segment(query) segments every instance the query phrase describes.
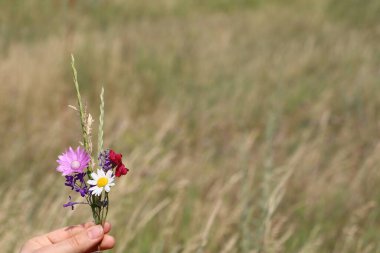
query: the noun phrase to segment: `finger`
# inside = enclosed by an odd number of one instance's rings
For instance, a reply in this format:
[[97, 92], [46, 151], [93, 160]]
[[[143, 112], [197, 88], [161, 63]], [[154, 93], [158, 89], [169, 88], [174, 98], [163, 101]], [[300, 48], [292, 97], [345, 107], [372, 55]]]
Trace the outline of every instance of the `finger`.
[[[104, 233], [108, 233], [111, 229], [111, 224], [109, 222], [105, 222], [103, 226], [104, 232]], [[88, 227], [96, 225], [93, 221], [90, 221], [86, 223], [84, 225], [85, 228], [89, 228]]]
[[111, 249], [114, 247], [115, 243], [115, 238], [109, 235], [104, 235], [103, 239], [100, 244], [101, 245], [97, 245], [92, 248], [91, 249], [89, 252], [98, 252], [98, 250], [102, 250], [100, 251]]
[[[75, 235], [92, 226], [96, 226], [94, 222], [90, 221], [83, 224], [70, 226], [59, 229], [44, 235], [34, 238], [34, 241], [44, 242], [46, 241], [47, 242], [42, 244], [46, 245], [53, 244], [60, 242], [69, 238]], [[111, 228], [111, 224], [109, 222], [105, 222], [104, 227], [103, 225], [104, 232], [105, 234], [110, 232]]]
[[70, 226], [59, 229], [42, 236], [43, 237], [45, 237], [53, 244], [60, 242], [69, 238], [83, 231], [87, 228], [88, 228], [95, 225], [94, 224], [93, 222], [88, 222], [84, 224]]
[[40, 250], [39, 253], [52, 253], [50, 252], [59, 253], [84, 253], [97, 246], [102, 240], [104, 236], [104, 231], [101, 225], [97, 225], [88, 228], [77, 234], [76, 234], [69, 238], [56, 244], [53, 244], [45, 247]]
[[113, 237], [109, 235], [105, 235], [103, 238], [103, 239], [100, 244], [100, 248], [101, 250], [105, 250], [112, 249], [113, 248], [115, 244], [115, 240], [114, 237]]
[[[105, 234], [110, 232], [111, 228], [111, 224], [109, 222], [105, 222], [103, 226], [103, 229]], [[85, 228], [89, 228], [88, 227], [96, 225], [94, 222], [90, 221], [91, 222], [87, 222], [84, 226]]]
[[84, 226], [85, 228], [89, 228], [89, 227], [97, 225], [92, 221], [89, 221], [85, 223]]
[[110, 223], [109, 222], [105, 222], [104, 227], [103, 225], [104, 232], [105, 234], [109, 233], [112, 227]]
[[[111, 224], [109, 222], [105, 222], [103, 226], [103, 229], [105, 234], [110, 232], [111, 228]], [[96, 225], [95, 223], [91, 221], [92, 222], [88, 222], [85, 224], [85, 228], [87, 228], [91, 226], [95, 226]]]

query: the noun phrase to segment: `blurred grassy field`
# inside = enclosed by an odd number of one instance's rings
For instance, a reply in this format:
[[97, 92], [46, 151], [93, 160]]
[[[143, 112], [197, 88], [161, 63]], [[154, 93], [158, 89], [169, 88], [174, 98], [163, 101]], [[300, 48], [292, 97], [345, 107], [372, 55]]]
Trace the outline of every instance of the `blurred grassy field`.
[[79, 223], [90, 219], [90, 209], [83, 207], [73, 211], [61, 208], [69, 192], [63, 187], [64, 181], [55, 170], [56, 156], [70, 145], [76, 146], [81, 137], [77, 115], [66, 106], [76, 102], [70, 69], [70, 52], [75, 53], [82, 93], [96, 119], [101, 84], [106, 88], [106, 111], [105, 144], [124, 154], [131, 173], [113, 188], [109, 218], [118, 244], [112, 252], [146, 253], [213, 252], [227, 253], [280, 252], [320, 253], [325, 252], [380, 252], [380, 141], [380, 3], [368, 0], [267, 0], [171, 0], [141, 1], [123, 0], [40, 1], [2, 0], [0, 6], [0, 187], [2, 194], [0, 205], [0, 247], [3, 252], [15, 252], [26, 239], [64, 225]]

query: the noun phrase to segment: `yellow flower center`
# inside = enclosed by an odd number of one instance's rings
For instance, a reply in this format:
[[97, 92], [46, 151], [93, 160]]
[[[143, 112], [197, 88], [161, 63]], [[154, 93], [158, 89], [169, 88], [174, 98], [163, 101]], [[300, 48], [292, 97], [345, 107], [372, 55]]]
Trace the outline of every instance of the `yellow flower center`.
[[105, 187], [103, 186], [107, 185], [108, 181], [108, 178], [106, 177], [102, 177], [98, 179], [97, 182], [97, 186], [100, 187]]

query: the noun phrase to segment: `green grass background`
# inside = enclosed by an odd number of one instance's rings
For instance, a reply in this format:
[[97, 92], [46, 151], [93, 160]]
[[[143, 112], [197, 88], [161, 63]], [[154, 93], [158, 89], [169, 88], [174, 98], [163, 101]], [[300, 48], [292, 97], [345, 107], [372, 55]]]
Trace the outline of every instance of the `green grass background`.
[[113, 252], [198, 252], [244, 253], [259, 252], [380, 252], [380, 172], [380, 120], [380, 3], [368, 0], [234, 0], [158, 0], [154, 1], [110, 0], [53, 1], [37, 0], [0, 0], [0, 187], [2, 199], [0, 203], [0, 245], [3, 252], [16, 252], [26, 239], [62, 226], [91, 220], [90, 208], [80, 207], [75, 212], [61, 207], [70, 192], [64, 188], [64, 179], [55, 171], [57, 155], [69, 146], [77, 146], [80, 139], [80, 126], [76, 114], [66, 106], [75, 103], [75, 94], [70, 67], [70, 53], [75, 54], [82, 93], [91, 113], [97, 118], [100, 87], [104, 84], [106, 95], [105, 145], [123, 153], [131, 172], [113, 188], [109, 218], [117, 244]]

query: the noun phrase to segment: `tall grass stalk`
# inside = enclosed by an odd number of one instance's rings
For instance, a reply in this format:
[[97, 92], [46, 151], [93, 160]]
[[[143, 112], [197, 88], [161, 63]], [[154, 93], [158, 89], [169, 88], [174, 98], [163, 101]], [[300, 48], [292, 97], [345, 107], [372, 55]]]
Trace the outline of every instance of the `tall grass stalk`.
[[100, 112], [99, 121], [98, 138], [98, 155], [102, 152], [103, 148], [103, 137], [104, 131], [103, 133], [104, 121], [104, 87], [102, 87], [100, 97]]
[[202, 234], [201, 241], [198, 248], [196, 252], [199, 253], [203, 253], [206, 246], [208, 242], [208, 238], [210, 233], [211, 228], [215, 220], [216, 216], [220, 209], [222, 204], [222, 200], [220, 199], [219, 199], [216, 204], [210, 215], [205, 228]]
[[86, 118], [86, 114], [85, 110], [83, 106], [81, 95], [80, 93], [78, 80], [77, 75], [77, 71], [75, 65], [75, 59], [73, 55], [71, 53], [71, 63], [73, 74], [73, 79], [76, 91], [78, 107], [79, 107], [79, 113], [83, 139], [83, 144], [87, 152], [90, 152], [88, 136], [88, 134], [86, 126], [87, 125]]

